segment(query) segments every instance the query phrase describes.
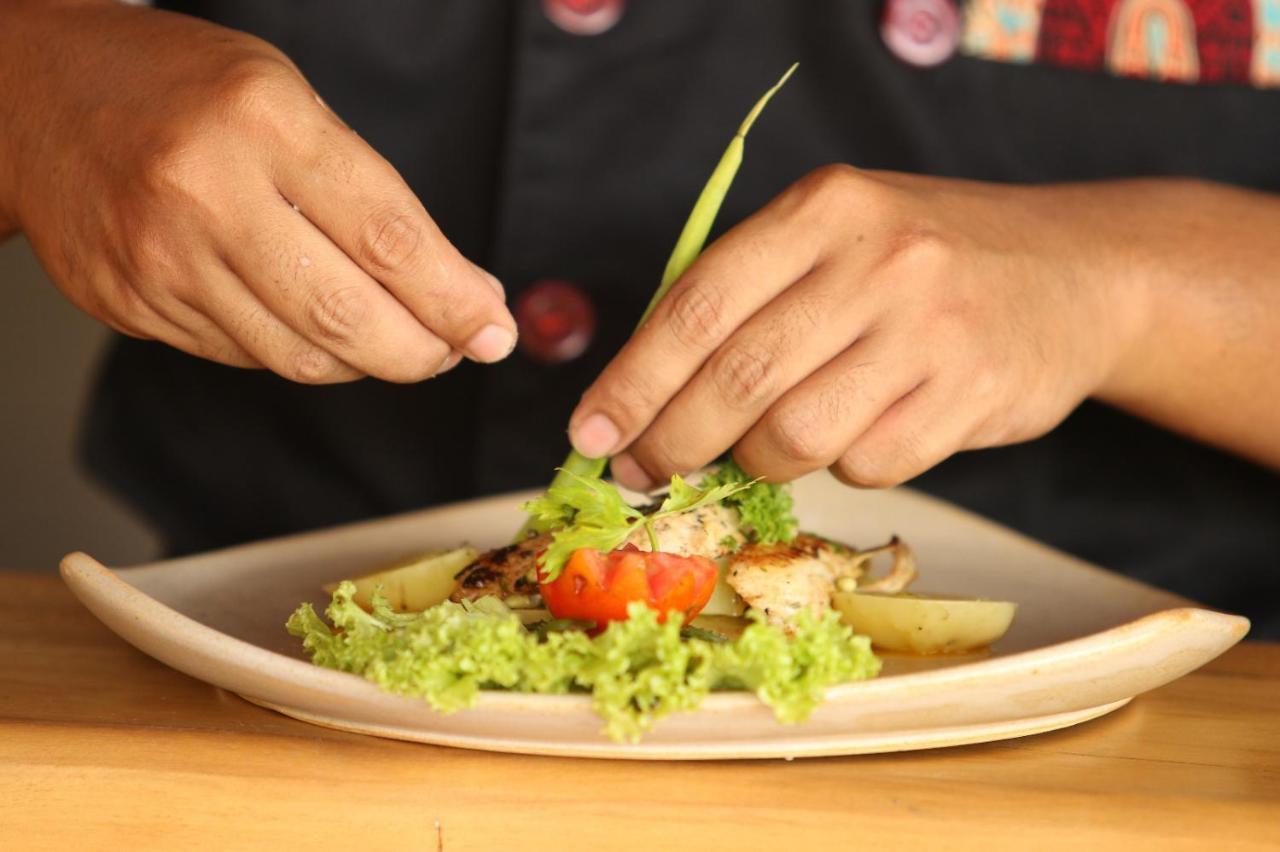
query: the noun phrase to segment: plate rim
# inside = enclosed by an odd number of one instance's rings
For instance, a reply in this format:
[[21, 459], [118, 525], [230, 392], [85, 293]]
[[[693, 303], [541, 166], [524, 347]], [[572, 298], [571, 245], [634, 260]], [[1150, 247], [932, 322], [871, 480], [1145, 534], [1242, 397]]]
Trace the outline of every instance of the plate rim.
[[[1097, 581], [1097, 593], [1141, 596], [1142, 605], [1084, 628], [1091, 632], [1010, 652], [830, 687], [811, 727], [776, 725], [776, 735], [757, 732], [746, 739], [717, 723], [740, 718], [758, 726], [772, 714], [753, 692], [721, 692], [708, 695], [694, 711], [677, 715], [704, 719], [661, 725], [639, 744], [615, 744], [594, 730], [565, 737], [551, 732], [566, 724], [574, 727], [596, 717], [588, 694], [547, 695], [481, 690], [473, 710], [499, 718], [525, 714], [537, 721], [519, 737], [435, 712], [422, 699], [388, 692], [360, 675], [318, 667], [256, 633], [240, 638], [199, 620], [200, 612], [149, 579], [189, 570], [195, 586], [217, 595], [220, 581], [209, 569], [242, 566], [232, 577], [280, 563], [271, 580], [287, 584], [289, 569], [330, 548], [377, 551], [379, 542], [411, 543], [424, 523], [472, 532], [503, 521], [520, 499], [536, 490], [489, 496], [128, 567], [111, 569], [82, 551], [65, 556], [59, 572], [77, 599], [113, 632], [144, 653], [185, 674], [292, 717], [360, 733], [487, 750], [572, 756], [664, 760], [786, 757], [902, 751], [1005, 739], [1066, 727], [1115, 709], [1143, 692], [1164, 685], [1216, 657], [1246, 636], [1250, 625], [1246, 618], [1205, 608], [1179, 596], [1087, 562], [947, 501], [905, 487], [890, 490], [904, 512], [924, 512], [939, 522], [967, 528], [998, 545], [1083, 573], [1083, 582]], [[844, 713], [884, 713], [883, 708], [915, 705], [915, 714], [898, 712], [891, 727], [844, 723]], [[954, 691], [979, 697], [975, 710], [950, 718], [929, 713], [928, 707], [944, 705]], [[1019, 699], [1027, 684], [1042, 676], [1064, 690], [1058, 698], [1029, 705]], [[1096, 654], [1130, 666], [1091, 668]], [[1066, 719], [1043, 726], [1038, 720]]]
[[[275, 670], [286, 676], [273, 681], [297, 685], [308, 679], [315, 685], [339, 689], [344, 695], [360, 695], [352, 690], [366, 687], [378, 695], [392, 695], [359, 675], [325, 668], [262, 647], [212, 628], [168, 606], [127, 581], [121, 574], [133, 569], [113, 570], [79, 550], [65, 556], [60, 566], [60, 574], [77, 598], [99, 619], [105, 621], [94, 604], [113, 592], [123, 595], [130, 613], [142, 612], [153, 617], [137, 619], [150, 626], [152, 635], [164, 633], [155, 626], [163, 622], [182, 625], [177, 645], [204, 653], [224, 649], [253, 664], [256, 671]], [[1113, 647], [1115, 638], [1136, 645], [1187, 622], [1199, 622], [1207, 627], [1215, 624], [1230, 641], [1222, 650], [1243, 639], [1250, 625], [1247, 618], [1191, 605], [1154, 612], [1125, 623], [1067, 641], [997, 657], [924, 671], [900, 674], [833, 686], [827, 690], [826, 701], [838, 701], [860, 693], [942, 686], [961, 678], [966, 681], [1042, 667], [1087, 656], [1102, 645]], [[532, 699], [546, 711], [573, 712], [590, 709], [589, 695], [542, 695], [493, 690], [480, 691], [475, 706], [500, 711], [526, 705]], [[727, 712], [760, 705], [758, 699], [750, 692], [720, 692], [707, 696], [695, 712]], [[238, 692], [236, 687], [222, 682], [215, 685]], [[175, 669], [184, 670], [167, 660], [161, 660]], [[418, 700], [396, 695], [402, 700]]]

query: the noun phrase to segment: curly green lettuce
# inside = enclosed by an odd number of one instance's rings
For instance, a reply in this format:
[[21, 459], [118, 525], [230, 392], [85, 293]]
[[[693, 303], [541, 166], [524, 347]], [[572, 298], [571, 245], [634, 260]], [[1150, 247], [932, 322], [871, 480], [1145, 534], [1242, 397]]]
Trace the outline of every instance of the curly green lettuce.
[[790, 543], [797, 534], [798, 524], [793, 512], [793, 499], [788, 485], [751, 479], [731, 458], [701, 480], [700, 487], [707, 489], [747, 485], [728, 493], [723, 499], [723, 503], [737, 510], [744, 530], [751, 541], [764, 544], [773, 543]]
[[857, 636], [831, 611], [820, 619], [803, 614], [794, 624], [791, 638], [755, 614], [739, 638], [731, 642], [682, 637], [678, 617], [659, 624], [657, 612], [633, 602], [627, 620], [612, 623], [596, 638], [574, 630], [529, 632], [514, 614], [493, 598], [469, 603], [445, 602], [419, 613], [397, 614], [375, 593], [372, 614], [353, 602], [354, 583], [342, 582], [325, 611], [332, 627], [319, 617], [310, 604], [302, 604], [286, 623], [315, 664], [361, 675], [391, 692], [424, 699], [433, 709], [446, 714], [474, 705], [480, 690], [500, 689], [539, 694], [590, 693], [594, 708], [604, 722], [604, 733], [616, 741], [635, 741], [658, 720], [673, 712], [695, 709], [712, 690], [737, 689], [752, 691], [785, 723], [801, 722], [821, 701], [828, 686], [874, 677], [881, 667], [866, 637]]
[[522, 506], [539, 528], [553, 529], [552, 540], [538, 563], [545, 582], [554, 581], [577, 549], [586, 548], [607, 552], [617, 548], [637, 529], [646, 528], [652, 551], [662, 550], [653, 525], [657, 520], [721, 502], [751, 487], [753, 480], [697, 487], [690, 486], [678, 475], [672, 475], [669, 491], [657, 509], [647, 514], [628, 504], [614, 485], [596, 476], [585, 476], [560, 468], [561, 475], [544, 494]]

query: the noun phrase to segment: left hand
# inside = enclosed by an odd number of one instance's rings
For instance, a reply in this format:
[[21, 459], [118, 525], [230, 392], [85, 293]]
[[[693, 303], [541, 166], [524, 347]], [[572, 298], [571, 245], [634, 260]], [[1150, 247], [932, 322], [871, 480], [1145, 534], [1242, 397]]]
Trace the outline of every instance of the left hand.
[[587, 456], [614, 455], [613, 472], [623, 484], [644, 490], [674, 473], [697, 469], [730, 448], [749, 474], [783, 482], [824, 466], [849, 484], [882, 488], [908, 480], [960, 450], [1024, 441], [1042, 435], [1106, 383], [1137, 334], [1145, 311], [1141, 277], [1124, 275], [1120, 235], [1105, 233], [1072, 191], [1059, 198], [1054, 187], [1010, 187], [831, 166], [808, 175], [707, 249], [584, 395], [569, 424], [574, 447]]

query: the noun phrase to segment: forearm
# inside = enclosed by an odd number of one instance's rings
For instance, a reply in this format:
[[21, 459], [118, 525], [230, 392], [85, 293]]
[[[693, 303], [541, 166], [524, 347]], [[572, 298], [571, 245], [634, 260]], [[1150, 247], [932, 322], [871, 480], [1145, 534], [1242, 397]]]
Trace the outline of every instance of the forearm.
[[1090, 238], [1077, 243], [1079, 264], [1100, 264], [1103, 285], [1115, 295], [1117, 308], [1135, 319], [1110, 371], [1095, 391], [1095, 397], [1186, 436], [1227, 449], [1273, 468], [1280, 468], [1280, 256], [1275, 251], [1280, 230], [1280, 197], [1190, 180], [1153, 179], [1050, 189], [1060, 221], [1073, 222]]
[[18, 123], [21, 117], [20, 90], [24, 76], [22, 69], [24, 51], [21, 46], [24, 31], [23, 18], [28, 9], [29, 4], [15, 0], [0, 0], [0, 241], [18, 231], [16, 207], [17, 179], [20, 170], [15, 161], [20, 145]]
[[23, 173], [42, 144], [41, 122], [35, 120], [41, 111], [47, 112], [49, 93], [42, 91], [44, 66], [43, 56], [57, 56], [56, 31], [51, 31], [49, 12], [61, 7], [112, 5], [116, 0], [0, 0], [0, 240], [21, 229], [20, 200]]

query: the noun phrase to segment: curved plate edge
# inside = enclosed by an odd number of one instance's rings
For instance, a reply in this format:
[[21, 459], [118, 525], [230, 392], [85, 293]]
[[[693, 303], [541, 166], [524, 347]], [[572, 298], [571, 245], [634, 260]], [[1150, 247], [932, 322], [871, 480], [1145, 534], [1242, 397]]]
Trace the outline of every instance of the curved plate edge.
[[784, 759], [878, 754], [980, 744], [1030, 736], [1071, 727], [1104, 716], [1130, 703], [1131, 698], [1073, 711], [1002, 722], [920, 730], [909, 732], [800, 739], [776, 742], [725, 741], [702, 745], [658, 745], [605, 743], [581, 743], [545, 744], [526, 740], [489, 738], [428, 734], [414, 729], [375, 725], [362, 726], [241, 695], [246, 701], [304, 722], [339, 731], [446, 747], [552, 757], [669, 761], [714, 760]]
[[[1005, 675], [1068, 657], [1083, 658], [1099, 638], [1122, 630], [1131, 644], [1153, 641], [1180, 623], [1199, 625], [1207, 642], [1178, 668], [1129, 693], [1098, 696], [1086, 706], [1069, 706], [1057, 714], [984, 720], [950, 728], [907, 730], [853, 736], [863, 745], [851, 744], [844, 734], [838, 735], [842, 745], [830, 746], [834, 734], [805, 741], [803, 732], [791, 740], [784, 734], [774, 743], [726, 741], [698, 744], [678, 740], [620, 747], [601, 737], [599, 743], [568, 743], [547, 747], [536, 743], [480, 738], [447, 730], [403, 729], [413, 736], [380, 735], [489, 750], [638, 759], [698, 759], [864, 753], [934, 747], [1027, 735], [1074, 724], [1116, 708], [1137, 694], [1168, 682], [1214, 658], [1241, 639], [1249, 627], [1247, 619], [1207, 610], [1183, 609], [1162, 612], [1061, 645], [976, 664], [837, 687], [832, 693], [848, 701], [857, 690], [877, 690], [903, 686], [944, 687], [963, 670], [984, 669], [1003, 662]], [[379, 722], [334, 720], [321, 713], [295, 707], [299, 689], [323, 703], [337, 693], [345, 697], [381, 702], [413, 700], [386, 693], [368, 681], [278, 654], [210, 628], [157, 601], [84, 553], [71, 554], [63, 560], [60, 573], [77, 598], [113, 631], [145, 653], [186, 674], [243, 695], [248, 700], [298, 718], [346, 730], [375, 733], [391, 729]], [[590, 713], [588, 699], [577, 696], [530, 696], [487, 692], [480, 700], [486, 708], [527, 711], [532, 698], [541, 712], [558, 715]], [[712, 695], [704, 709], [720, 713], [761, 706], [753, 695]], [[935, 742], [919, 731], [952, 731]], [[264, 691], [259, 681], [265, 676], [275, 680], [274, 688]], [[1015, 731], [1004, 735], [977, 732], [1010, 728]], [[1067, 719], [1036, 728], [1040, 720]], [[923, 735], [919, 745], [902, 744]], [[899, 744], [887, 747], [886, 737]], [[182, 627], [175, 640], [173, 627]]]

